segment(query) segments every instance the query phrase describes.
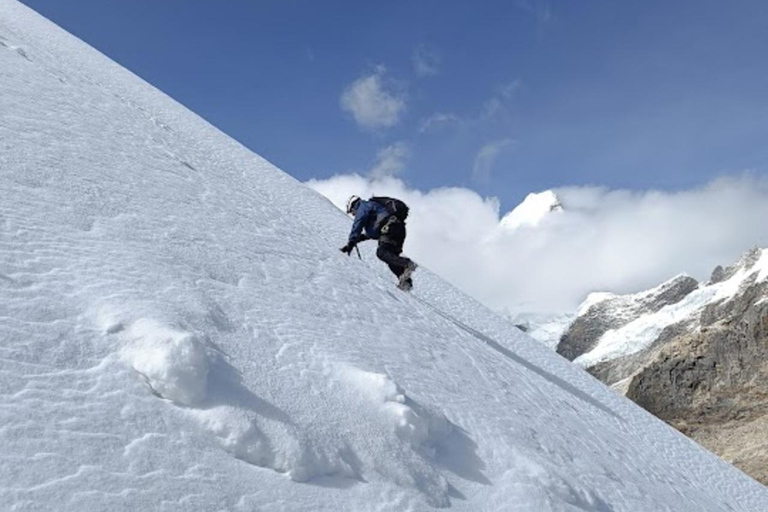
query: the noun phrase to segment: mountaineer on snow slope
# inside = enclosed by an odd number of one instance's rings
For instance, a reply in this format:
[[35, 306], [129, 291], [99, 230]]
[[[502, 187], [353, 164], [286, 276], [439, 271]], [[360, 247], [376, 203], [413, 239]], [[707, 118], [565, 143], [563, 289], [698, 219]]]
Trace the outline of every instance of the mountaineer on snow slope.
[[408, 258], [401, 256], [406, 236], [406, 228], [405, 223], [409, 209], [403, 202], [397, 199], [385, 197], [371, 197], [367, 202], [354, 194], [349, 199], [347, 205], [347, 214], [355, 215], [348, 242], [341, 250], [349, 256], [358, 243], [370, 239], [378, 240], [377, 257], [389, 266], [390, 270], [398, 277], [398, 288], [408, 292], [413, 286], [411, 275], [418, 265]]

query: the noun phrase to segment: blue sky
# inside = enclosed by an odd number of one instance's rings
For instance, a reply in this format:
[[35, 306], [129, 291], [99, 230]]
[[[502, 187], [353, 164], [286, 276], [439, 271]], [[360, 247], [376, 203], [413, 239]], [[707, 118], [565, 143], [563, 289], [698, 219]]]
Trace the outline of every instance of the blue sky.
[[26, 4], [122, 64], [299, 179], [326, 178], [338, 173], [395, 173], [411, 187], [425, 190], [456, 185], [498, 197], [503, 211], [516, 205], [528, 192], [569, 185], [599, 185], [611, 188], [680, 190], [699, 186], [719, 176], [749, 169], [764, 175], [768, 160], [768, 2], [700, 0], [621, 2], [609, 0], [560, 1], [520, 0], [473, 2], [419, 1], [362, 2], [133, 0], [127, 3], [98, 0], [22, 0]]

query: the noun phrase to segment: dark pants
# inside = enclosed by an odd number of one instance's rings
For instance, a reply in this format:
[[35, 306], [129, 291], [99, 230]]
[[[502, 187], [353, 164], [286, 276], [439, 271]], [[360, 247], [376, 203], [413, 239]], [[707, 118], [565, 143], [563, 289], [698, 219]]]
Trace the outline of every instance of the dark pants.
[[391, 218], [381, 230], [381, 233], [376, 254], [379, 259], [388, 265], [391, 271], [398, 277], [403, 274], [407, 266], [411, 263], [410, 259], [401, 256], [406, 234], [405, 224], [398, 220]]
[[388, 265], [391, 271], [398, 277], [404, 272], [411, 260], [405, 257], [399, 256], [402, 252], [402, 244], [398, 245], [380, 240], [379, 243], [376, 254], [379, 259]]

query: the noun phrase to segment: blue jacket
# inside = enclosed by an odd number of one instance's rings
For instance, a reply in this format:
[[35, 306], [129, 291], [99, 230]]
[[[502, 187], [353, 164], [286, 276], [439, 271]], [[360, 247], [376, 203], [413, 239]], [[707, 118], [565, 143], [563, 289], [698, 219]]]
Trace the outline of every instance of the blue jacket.
[[389, 216], [389, 213], [384, 206], [376, 202], [361, 200], [356, 213], [353, 223], [349, 238], [349, 242], [353, 244], [356, 243], [358, 238], [364, 230], [367, 237], [373, 239], [378, 239], [380, 235], [381, 222]]

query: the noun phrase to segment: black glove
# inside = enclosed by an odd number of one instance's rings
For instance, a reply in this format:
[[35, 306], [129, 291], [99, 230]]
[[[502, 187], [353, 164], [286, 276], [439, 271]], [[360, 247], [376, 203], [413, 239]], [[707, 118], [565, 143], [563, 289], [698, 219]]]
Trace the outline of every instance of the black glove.
[[351, 243], [348, 243], [348, 244], [341, 248], [341, 252], [346, 253], [348, 256], [351, 255], [352, 250], [354, 249], [355, 245]]

